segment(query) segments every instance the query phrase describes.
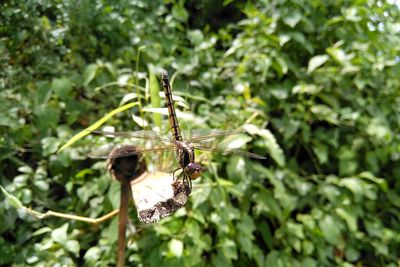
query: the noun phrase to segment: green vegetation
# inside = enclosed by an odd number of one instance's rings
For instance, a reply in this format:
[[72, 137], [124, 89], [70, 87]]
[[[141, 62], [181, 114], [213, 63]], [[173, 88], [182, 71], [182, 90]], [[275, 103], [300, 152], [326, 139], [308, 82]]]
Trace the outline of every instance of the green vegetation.
[[96, 218], [118, 207], [119, 185], [106, 174], [104, 162], [88, 159], [87, 154], [109, 140], [88, 136], [77, 138], [76, 142], [56, 153], [75, 134], [96, 123], [122, 130], [168, 130], [168, 121], [158, 108], [166, 106], [158, 94], [161, 68], [168, 70], [173, 79], [173, 93], [180, 97], [177, 104], [182, 128], [247, 129], [249, 135], [239, 135], [224, 141], [268, 157], [263, 162], [242, 157], [204, 154], [208, 170], [194, 186], [190, 202], [173, 216], [153, 225], [145, 225], [138, 222], [132, 205], [126, 262], [131, 266], [399, 266], [400, 258], [400, 75], [400, 14], [398, 6], [382, 1], [301, 1], [295, 0], [247, 1], [121, 1], [83, 1], [9, 0], [2, 3], [0, 14], [0, 161], [0, 183], [13, 198], [9, 200], [0, 192], [0, 265], [28, 266], [106, 266], [115, 264], [117, 218], [97, 226], [55, 218], [38, 220], [10, 205], [23, 205], [38, 211], [52, 210]]

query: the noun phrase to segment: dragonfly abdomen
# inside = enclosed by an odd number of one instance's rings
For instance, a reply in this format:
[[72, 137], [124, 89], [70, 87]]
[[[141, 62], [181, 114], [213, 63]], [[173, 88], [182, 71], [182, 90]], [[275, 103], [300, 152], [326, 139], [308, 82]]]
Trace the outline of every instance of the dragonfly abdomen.
[[174, 106], [174, 104], [172, 96], [172, 92], [169, 81], [168, 73], [165, 70], [162, 74], [162, 82], [166, 98], [167, 107], [169, 112], [169, 116], [170, 126], [173, 136], [176, 141], [181, 141], [183, 140], [181, 134], [179, 125], [175, 111]]

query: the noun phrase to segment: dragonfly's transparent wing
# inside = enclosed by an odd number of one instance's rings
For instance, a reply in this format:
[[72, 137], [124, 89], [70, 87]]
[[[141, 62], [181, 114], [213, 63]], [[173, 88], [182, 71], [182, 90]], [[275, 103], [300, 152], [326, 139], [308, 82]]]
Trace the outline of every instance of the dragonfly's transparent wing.
[[97, 131], [92, 131], [92, 133], [100, 135], [110, 136], [115, 137], [136, 138], [144, 139], [149, 140], [157, 140], [165, 142], [171, 142], [171, 139], [167, 137], [162, 136], [152, 131], [133, 131], [121, 132], [103, 131], [99, 131], [95, 130]]
[[157, 146], [149, 147], [139, 147], [135, 145], [122, 145], [110, 147], [105, 148], [96, 150], [89, 153], [89, 157], [94, 158], [113, 158], [124, 157], [132, 155], [136, 155], [144, 153], [153, 152], [157, 152], [170, 150], [174, 150], [176, 149], [176, 145], [171, 143], [172, 144], [166, 144]]
[[218, 146], [214, 146], [207, 144], [193, 144], [194, 148], [200, 150], [213, 152], [218, 153], [225, 155], [236, 155], [253, 158], [258, 159], [266, 159], [266, 157], [253, 153], [242, 150], [229, 148], [230, 147]]
[[196, 142], [213, 139], [218, 137], [239, 134], [244, 133], [246, 132], [242, 129], [228, 130], [224, 130], [204, 129], [194, 129], [196, 130], [191, 130], [187, 132], [188, 137], [189, 135], [189, 140], [192, 142]]

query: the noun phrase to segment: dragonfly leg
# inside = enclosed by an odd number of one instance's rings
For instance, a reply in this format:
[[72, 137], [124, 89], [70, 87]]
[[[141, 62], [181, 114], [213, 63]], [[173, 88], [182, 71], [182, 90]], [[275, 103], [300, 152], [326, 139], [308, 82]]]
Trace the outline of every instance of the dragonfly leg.
[[187, 186], [188, 186], [191, 191], [192, 189], [192, 181], [188, 175], [187, 175], [183, 172], [182, 171], [183, 177], [183, 183]]
[[192, 180], [189, 178], [188, 178], [190, 191], [192, 188]]
[[173, 171], [173, 179], [174, 181], [181, 178], [182, 176], [182, 181], [184, 185], [188, 187], [190, 191], [192, 188], [192, 182], [190, 178], [186, 175], [184, 171], [183, 171], [177, 176], [175, 176], [175, 173], [183, 168], [178, 168]]
[[192, 187], [192, 183], [190, 178], [186, 175], [184, 173], [180, 174], [183, 175], [183, 180], [182, 178], [183, 184], [186, 186], [184, 187], [188, 187], [191, 192]]
[[182, 168], [178, 168], [174, 170], [172, 174], [173, 174], [173, 179], [174, 181], [180, 177], [182, 173], [179, 175], [177, 176], [179, 177], [175, 177], [175, 173], [181, 169]]

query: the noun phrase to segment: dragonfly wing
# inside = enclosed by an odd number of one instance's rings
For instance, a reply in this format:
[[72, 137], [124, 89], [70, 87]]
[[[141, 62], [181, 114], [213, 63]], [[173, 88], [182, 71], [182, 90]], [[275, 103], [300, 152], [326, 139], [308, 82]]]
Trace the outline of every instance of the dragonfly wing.
[[[123, 146], [125, 145], [121, 145], [119, 146], [110, 146], [93, 151], [89, 153], [89, 157], [94, 158], [111, 158], [116, 157], [114, 158], [128, 156], [133, 155], [137, 155], [141, 153], [137, 151], [134, 146], [129, 145]], [[114, 153], [111, 152], [115, 151], [114, 152]]]
[[266, 157], [253, 153], [242, 150], [229, 148], [230, 147], [216, 146], [212, 146], [204, 144], [193, 144], [195, 149], [223, 154], [224, 155], [235, 155], [248, 157], [258, 159], [266, 159]]
[[138, 155], [143, 153], [154, 152], [158, 152], [170, 150], [175, 150], [177, 145], [173, 144], [165, 144], [167, 145], [163, 145], [156, 147], [150, 147], [148, 148], [144, 147], [140, 147], [132, 145], [121, 145], [112, 147], [108, 147], [103, 149], [96, 150], [89, 153], [89, 157], [94, 158], [113, 158], [124, 157], [134, 155]]
[[144, 139], [149, 140], [157, 140], [170, 142], [172, 140], [171, 139], [160, 135], [155, 132], [149, 131], [135, 131], [129, 132], [131, 131], [123, 132], [102, 131], [91, 131], [91, 133], [108, 136], [115, 137], [136, 138]]
[[190, 141], [195, 142], [213, 139], [218, 137], [238, 134], [245, 133], [245, 130], [241, 129], [229, 130], [223, 130], [203, 129], [196, 129], [194, 130], [190, 130], [188, 134], [190, 135]]

